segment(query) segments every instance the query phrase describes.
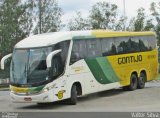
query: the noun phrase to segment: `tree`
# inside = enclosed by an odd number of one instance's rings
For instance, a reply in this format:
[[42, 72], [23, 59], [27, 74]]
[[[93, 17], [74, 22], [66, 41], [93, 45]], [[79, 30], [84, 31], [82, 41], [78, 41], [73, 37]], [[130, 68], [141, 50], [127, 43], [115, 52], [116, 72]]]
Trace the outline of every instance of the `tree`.
[[54, 32], [59, 30], [61, 26], [61, 19], [60, 19], [63, 13], [61, 8], [58, 6], [58, 2], [55, 0], [36, 0], [34, 1], [35, 9], [35, 19], [36, 25], [33, 32], [35, 33], [33, 34], [39, 34], [47, 32]]
[[156, 21], [157, 22], [154, 28], [155, 32], [157, 33], [158, 43], [160, 43], [160, 2], [158, 3], [152, 2], [151, 4], [151, 8], [150, 8], [152, 15]]
[[19, 0], [1, 0], [2, 4], [0, 6], [0, 16], [1, 14], [0, 21], [0, 51], [2, 56], [11, 52], [12, 52], [13, 47], [15, 44], [15, 43], [24, 38], [30, 34], [30, 31], [32, 27], [32, 23], [31, 19], [32, 19], [30, 15], [30, 10], [32, 7], [31, 3], [27, 1], [25, 3], [21, 3], [21, 1]]
[[137, 13], [136, 17], [134, 17], [130, 20], [129, 25], [127, 28], [128, 31], [149, 31], [154, 29], [154, 26], [153, 21], [150, 17], [149, 19], [147, 18], [145, 13], [145, 9], [141, 7], [141, 9], [140, 7], [137, 11]]
[[135, 27], [134, 29], [135, 25], [134, 27], [135, 20], [135, 17], [131, 18], [127, 27], [126, 28], [127, 31], [134, 31]]
[[82, 17], [81, 12], [77, 12], [75, 17], [71, 19], [70, 20], [67, 26], [70, 31], [75, 30], [87, 30], [91, 29], [91, 27], [87, 18], [86, 19]]
[[151, 4], [151, 8], [150, 8], [152, 15], [153, 16], [154, 16], [158, 24], [160, 24], [160, 12], [159, 14], [160, 6], [160, 2], [156, 4], [157, 3], [153, 2]]
[[146, 21], [144, 29], [146, 31], [154, 30], [154, 28], [153, 19], [150, 19]]
[[126, 29], [126, 22], [127, 18], [123, 16], [122, 16], [117, 20], [117, 24], [116, 22], [114, 29], [116, 31], [125, 31]]
[[145, 12], [144, 7], [143, 9], [142, 7], [138, 9], [137, 14], [134, 25], [134, 31], [143, 31], [144, 25], [144, 21], [145, 23], [144, 19], [145, 21], [145, 15], [144, 10]]
[[89, 17], [92, 28], [93, 29], [112, 29], [114, 28], [115, 20], [116, 22], [117, 9], [117, 5], [113, 4], [110, 4], [106, 2], [100, 2], [96, 3], [96, 4], [92, 6], [92, 8], [90, 12], [90, 16]]

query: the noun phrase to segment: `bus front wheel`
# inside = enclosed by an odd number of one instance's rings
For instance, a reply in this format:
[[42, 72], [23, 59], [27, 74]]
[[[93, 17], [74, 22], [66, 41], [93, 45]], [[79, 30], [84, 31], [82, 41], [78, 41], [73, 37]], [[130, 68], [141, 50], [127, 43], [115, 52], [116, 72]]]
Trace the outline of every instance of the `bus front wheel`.
[[76, 85], [73, 85], [71, 89], [71, 96], [69, 100], [69, 103], [72, 105], [76, 105], [77, 103], [77, 90]]

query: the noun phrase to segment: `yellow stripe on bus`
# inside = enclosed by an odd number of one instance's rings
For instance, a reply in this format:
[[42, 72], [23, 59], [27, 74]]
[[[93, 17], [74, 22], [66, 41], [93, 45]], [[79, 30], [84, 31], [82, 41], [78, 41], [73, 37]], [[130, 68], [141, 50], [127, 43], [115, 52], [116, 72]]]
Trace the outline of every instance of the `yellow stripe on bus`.
[[118, 31], [120, 32], [116, 31], [112, 31], [98, 30], [94, 30], [96, 31], [92, 31], [92, 34], [98, 38], [107, 37], [115, 37], [130, 36], [144, 36], [153, 35], [151, 36], [155, 35], [155, 33], [147, 31], [145, 32], [122, 32]]
[[15, 92], [22, 93], [28, 92], [28, 89], [30, 88], [23, 88], [12, 86], [10, 84], [10, 90]]

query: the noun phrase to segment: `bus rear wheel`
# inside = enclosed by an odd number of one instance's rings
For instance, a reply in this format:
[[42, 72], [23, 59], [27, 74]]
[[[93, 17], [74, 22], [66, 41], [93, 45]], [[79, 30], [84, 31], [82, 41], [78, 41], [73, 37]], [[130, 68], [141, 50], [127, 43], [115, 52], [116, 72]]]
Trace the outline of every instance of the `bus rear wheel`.
[[132, 74], [130, 78], [130, 85], [128, 86], [128, 90], [132, 91], [136, 89], [137, 89], [138, 82], [138, 78], [137, 78], [136, 74]]
[[69, 100], [69, 104], [74, 105], [78, 104], [77, 103], [77, 90], [76, 85], [73, 85], [71, 91], [71, 96]]
[[138, 82], [137, 88], [139, 89], [143, 89], [145, 85], [146, 79], [146, 74], [142, 73], [140, 75], [140, 79], [139, 77]]

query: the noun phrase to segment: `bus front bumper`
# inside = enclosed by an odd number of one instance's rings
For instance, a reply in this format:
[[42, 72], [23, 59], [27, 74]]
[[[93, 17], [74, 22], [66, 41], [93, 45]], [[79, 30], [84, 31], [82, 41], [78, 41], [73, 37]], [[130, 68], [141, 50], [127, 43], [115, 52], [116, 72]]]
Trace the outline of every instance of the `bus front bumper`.
[[40, 103], [53, 102], [58, 100], [57, 97], [53, 92], [49, 91], [48, 92], [44, 92], [39, 94], [31, 95], [19, 95], [12, 92], [10, 92], [11, 101], [14, 102], [19, 102], [34, 103]]

